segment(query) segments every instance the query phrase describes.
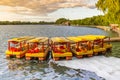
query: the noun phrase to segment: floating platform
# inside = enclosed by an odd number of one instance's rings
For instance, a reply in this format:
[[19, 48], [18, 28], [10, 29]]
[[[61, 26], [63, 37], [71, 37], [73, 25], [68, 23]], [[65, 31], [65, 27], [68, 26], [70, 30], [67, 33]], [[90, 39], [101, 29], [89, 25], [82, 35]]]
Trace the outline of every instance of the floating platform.
[[110, 42], [108, 41], [113, 42], [120, 42], [120, 37], [113, 37], [111, 38], [109, 39], [111, 40], [105, 39], [106, 42]]

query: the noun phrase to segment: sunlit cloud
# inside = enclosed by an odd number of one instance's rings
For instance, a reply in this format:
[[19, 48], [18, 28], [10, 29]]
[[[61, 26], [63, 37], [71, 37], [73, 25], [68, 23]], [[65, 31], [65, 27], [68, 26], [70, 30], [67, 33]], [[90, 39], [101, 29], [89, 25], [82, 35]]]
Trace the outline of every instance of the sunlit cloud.
[[[95, 7], [95, 3], [93, 3], [94, 2], [98, 1], [96, 0], [21, 0], [23, 1], [19, 0], [0, 0], [0, 11], [9, 12], [17, 13], [18, 14], [33, 15], [46, 15], [60, 9], [64, 8], [68, 8], [81, 7], [86, 7], [92, 9], [96, 8]], [[92, 2], [92, 4], [90, 3]]]

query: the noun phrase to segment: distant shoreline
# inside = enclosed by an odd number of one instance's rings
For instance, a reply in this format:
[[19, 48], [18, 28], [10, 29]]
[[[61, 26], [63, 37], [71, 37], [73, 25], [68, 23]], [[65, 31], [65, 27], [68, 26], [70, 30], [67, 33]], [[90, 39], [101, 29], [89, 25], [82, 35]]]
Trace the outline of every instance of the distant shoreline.
[[44, 25], [51, 24], [55, 24], [55, 22], [44, 22], [46, 21], [33, 22], [27, 21], [29, 22], [17, 21], [0, 21], [0, 25]]
[[1, 25], [55, 25], [53, 24], [0, 24]]

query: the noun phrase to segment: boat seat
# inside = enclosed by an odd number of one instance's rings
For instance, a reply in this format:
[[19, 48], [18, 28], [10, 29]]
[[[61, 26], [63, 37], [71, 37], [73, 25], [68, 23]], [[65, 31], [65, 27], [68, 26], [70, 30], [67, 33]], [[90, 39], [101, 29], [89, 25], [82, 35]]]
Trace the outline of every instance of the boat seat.
[[20, 48], [11, 47], [10, 50], [11, 51], [17, 52], [20, 51]]
[[65, 46], [60, 46], [59, 48], [61, 49], [65, 49]]
[[75, 51], [80, 52], [87, 52], [87, 49], [83, 47], [80, 47], [75, 49], [77, 50]]
[[35, 54], [36, 53], [40, 52], [40, 49], [36, 48], [34, 50]]

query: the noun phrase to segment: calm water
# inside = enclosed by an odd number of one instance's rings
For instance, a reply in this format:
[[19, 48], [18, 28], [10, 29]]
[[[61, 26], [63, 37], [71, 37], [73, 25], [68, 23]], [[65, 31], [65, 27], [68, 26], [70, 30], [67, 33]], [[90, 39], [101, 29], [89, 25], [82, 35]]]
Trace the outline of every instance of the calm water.
[[[35, 36], [45, 36], [49, 37], [60, 36], [75, 36], [89, 34], [99, 34], [111, 36], [117, 36], [117, 34], [112, 32], [106, 32], [102, 30], [94, 28], [82, 27], [70, 27], [64, 26], [46, 25], [1, 25], [0, 28], [0, 45], [1, 43], [0, 50], [0, 80], [94, 80], [94, 79], [98, 80], [102, 80], [104, 79], [100, 77], [93, 72], [88, 71], [80, 69], [80, 70], [70, 68], [62, 66], [59, 65], [54, 63], [55, 62], [51, 60], [49, 61], [45, 61], [41, 62], [35, 61], [25, 61], [25, 59], [16, 59], [14, 58], [10, 59], [6, 59], [5, 54], [6, 53], [4, 53], [7, 48], [7, 40], [14, 37], [24, 36], [28, 35]], [[115, 56], [119, 56], [120, 45], [119, 48], [117, 48], [119, 43], [112, 43], [116, 46], [113, 47], [113, 53], [115, 53], [111, 55]]]

